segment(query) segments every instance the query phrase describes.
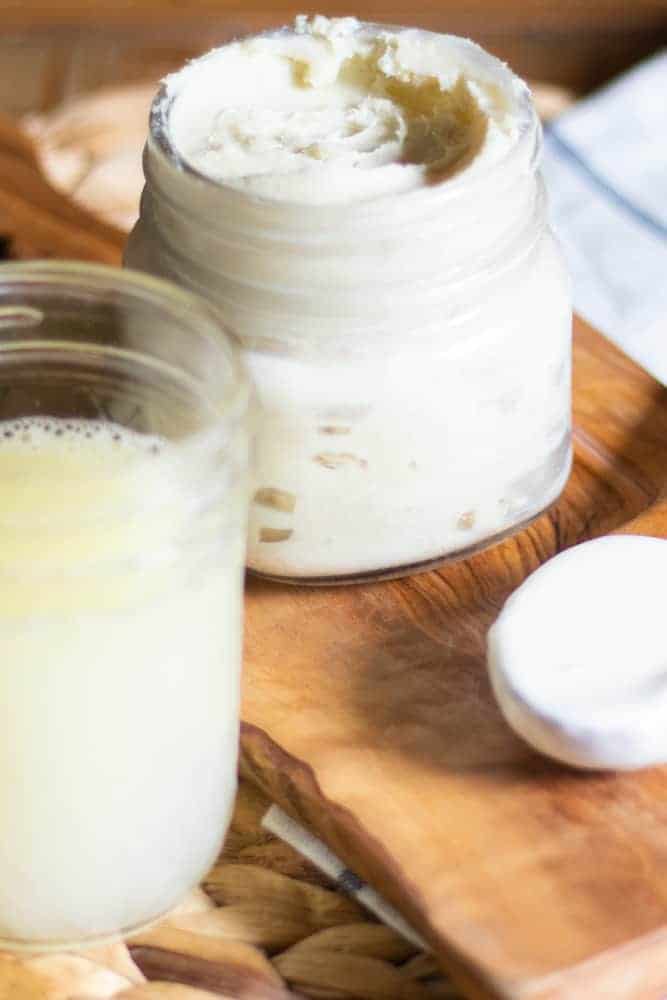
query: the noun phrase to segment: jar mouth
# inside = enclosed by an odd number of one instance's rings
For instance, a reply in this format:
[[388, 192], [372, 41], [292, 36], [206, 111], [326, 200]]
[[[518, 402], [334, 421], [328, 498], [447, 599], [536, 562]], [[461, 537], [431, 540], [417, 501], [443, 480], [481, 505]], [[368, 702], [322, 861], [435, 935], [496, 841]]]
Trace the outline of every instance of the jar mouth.
[[[20, 364], [32, 355], [60, 351], [74, 355], [78, 352], [148, 369], [174, 377], [186, 377], [193, 391], [202, 395], [212, 416], [209, 425], [233, 425], [242, 420], [248, 407], [250, 387], [242, 365], [238, 344], [213, 304], [167, 281], [140, 272], [103, 265], [64, 260], [52, 261], [12, 262], [0, 264], [0, 364]], [[61, 296], [80, 309], [82, 315], [97, 304], [108, 304], [110, 309], [126, 310], [131, 323], [133, 308], [154, 312], [156, 325], [166, 318], [181, 338], [173, 358], [167, 347], [158, 354], [139, 345], [105, 343], [95, 336], [95, 320], [91, 315], [90, 338], [82, 335], [69, 339], [67, 330], [56, 337], [44, 334], [43, 325], [49, 318], [49, 296]], [[205, 381], [185, 369], [178, 356], [185, 358], [189, 349], [195, 351], [198, 342], [204, 348], [207, 362]]]
[[[384, 206], [396, 201], [396, 193], [389, 193], [341, 204], [335, 203], [314, 204], [286, 199], [271, 199], [242, 190], [236, 185], [214, 178], [198, 168], [179, 151], [170, 134], [170, 113], [180, 94], [170, 92], [170, 78], [166, 78], [160, 85], [151, 105], [149, 120], [149, 132], [151, 144], [168, 164], [195, 182], [220, 195], [231, 195], [248, 204], [270, 205], [273, 210], [307, 208], [309, 214], [324, 216], [338, 213], [347, 209], [359, 213], [376, 210], [382, 211]], [[513, 75], [521, 89], [517, 96], [517, 136], [510, 146], [498, 159], [478, 166], [472, 175], [466, 170], [433, 184], [401, 192], [400, 199], [403, 204], [431, 201], [437, 198], [469, 197], [471, 191], [488, 183], [489, 176], [498, 171], [503, 171], [515, 161], [525, 160], [532, 171], [537, 168], [541, 147], [541, 126], [534, 109], [529, 88], [517, 77]], [[379, 32], [383, 31], [402, 32], [416, 29], [405, 26], [374, 22], [363, 22], [364, 27]], [[291, 29], [285, 27], [257, 33], [253, 32], [226, 43], [252, 37], [273, 37]], [[470, 41], [475, 48], [509, 72], [503, 63]], [[429, 35], [439, 34], [425, 29], [417, 29]]]

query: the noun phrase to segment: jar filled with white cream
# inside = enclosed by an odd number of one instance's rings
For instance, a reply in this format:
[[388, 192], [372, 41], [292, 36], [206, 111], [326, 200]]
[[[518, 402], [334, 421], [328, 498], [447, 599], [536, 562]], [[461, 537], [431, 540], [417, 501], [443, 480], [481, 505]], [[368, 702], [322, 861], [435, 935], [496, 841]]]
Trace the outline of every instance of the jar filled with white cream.
[[257, 440], [257, 484], [251, 509], [247, 564], [258, 574], [283, 580], [319, 583], [402, 575], [490, 544], [536, 516], [557, 498], [569, 473], [571, 311], [567, 275], [547, 220], [543, 186], [538, 169], [542, 133], [526, 87], [506, 66], [468, 40], [419, 30], [365, 24], [353, 19], [301, 18], [292, 28], [241, 40], [213, 51], [166, 79], [154, 103], [145, 158], [146, 183], [140, 220], [128, 243], [127, 263], [170, 278], [213, 299], [240, 341], [263, 408]]

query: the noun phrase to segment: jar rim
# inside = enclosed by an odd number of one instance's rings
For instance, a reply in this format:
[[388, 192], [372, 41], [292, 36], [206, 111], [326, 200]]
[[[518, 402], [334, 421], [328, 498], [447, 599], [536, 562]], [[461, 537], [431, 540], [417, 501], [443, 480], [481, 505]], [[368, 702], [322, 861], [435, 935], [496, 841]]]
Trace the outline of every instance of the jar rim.
[[[402, 192], [400, 197], [403, 204], [410, 200], [414, 204], [427, 199], [431, 202], [437, 196], [443, 197], [469, 196], [471, 189], [488, 182], [489, 175], [519, 159], [532, 141], [533, 147], [527, 158], [532, 169], [536, 169], [541, 149], [541, 126], [533, 105], [530, 89], [506, 64], [471, 40], [463, 37], [416, 27], [376, 22], [360, 22], [364, 27], [378, 31], [418, 31], [451, 39], [471, 47], [512, 75], [521, 87], [517, 97], [517, 137], [500, 158], [477, 168], [472, 175], [466, 170], [445, 179], [441, 182]], [[248, 204], [270, 205], [273, 210], [307, 208], [309, 214], [322, 215], [339, 212], [343, 208], [353, 208], [356, 213], [381, 209], [390, 201], [395, 201], [396, 193], [383, 194], [342, 204], [336, 203], [309, 204], [285, 199], [272, 199], [245, 191], [234, 185], [214, 178], [199, 169], [180, 152], [170, 135], [170, 112], [179, 95], [169, 93], [170, 81], [186, 67], [183, 67], [162, 80], [151, 105], [149, 117], [149, 140], [169, 166], [175, 168], [193, 181], [206, 186], [208, 191], [217, 191], [220, 197], [232, 195]], [[187, 65], [192, 65], [235, 42], [247, 38], [273, 37], [290, 30], [289, 25], [238, 36], [200, 56]]]
[[[203, 297], [181, 288], [172, 282], [134, 270], [117, 268], [108, 265], [70, 260], [37, 260], [22, 262], [0, 262], [0, 358], [15, 347], [14, 343], [3, 340], [3, 328], [35, 328], [35, 337], [27, 342], [32, 344], [41, 343], [37, 330], [43, 317], [36, 295], [34, 305], [30, 300], [30, 287], [55, 290], [66, 289], [84, 299], [103, 301], [106, 295], [116, 296], [131, 306], [132, 302], [168, 312], [174, 320], [182, 322], [184, 335], [197, 323], [197, 333], [215, 353], [230, 375], [217, 386], [215, 397], [209, 400], [217, 421], [235, 422], [243, 418], [249, 404], [250, 386], [241, 359], [237, 338], [232, 334], [218, 309]], [[162, 361], [141, 348], [101, 346], [91, 337], [90, 342], [78, 341], [77, 347], [94, 346], [130, 361], [148, 361], [154, 366], [164, 366]], [[6, 298], [12, 289], [24, 290], [21, 303], [7, 303]], [[63, 337], [63, 344], [70, 343]]]

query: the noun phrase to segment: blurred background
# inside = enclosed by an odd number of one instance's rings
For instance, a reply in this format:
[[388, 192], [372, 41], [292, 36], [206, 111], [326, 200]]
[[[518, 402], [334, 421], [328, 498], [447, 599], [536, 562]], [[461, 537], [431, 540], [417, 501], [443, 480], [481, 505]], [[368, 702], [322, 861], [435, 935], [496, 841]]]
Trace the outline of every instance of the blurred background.
[[38, 0], [4, 0], [0, 5], [2, 32], [0, 38], [0, 109], [14, 114], [47, 109], [76, 94], [112, 82], [139, 80], [160, 75], [186, 58], [230, 37], [288, 21], [297, 13], [354, 14], [360, 18], [415, 25], [469, 36], [511, 64], [520, 75], [561, 85], [583, 95], [667, 43], [667, 0], [354, 0], [333, 0], [315, 5], [266, 0]]
[[667, 384], [667, 110], [667, 0], [330, 0], [314, 4], [272, 0], [0, 0], [0, 237], [5, 237], [5, 252], [17, 257], [64, 256], [119, 262], [126, 235], [136, 216], [142, 183], [141, 150], [146, 133], [148, 107], [158, 79], [190, 58], [230, 38], [290, 22], [296, 13], [319, 13], [418, 26], [470, 37], [507, 62], [531, 84], [546, 130], [543, 168], [550, 196], [552, 220], [563, 245], [573, 279], [575, 308]]

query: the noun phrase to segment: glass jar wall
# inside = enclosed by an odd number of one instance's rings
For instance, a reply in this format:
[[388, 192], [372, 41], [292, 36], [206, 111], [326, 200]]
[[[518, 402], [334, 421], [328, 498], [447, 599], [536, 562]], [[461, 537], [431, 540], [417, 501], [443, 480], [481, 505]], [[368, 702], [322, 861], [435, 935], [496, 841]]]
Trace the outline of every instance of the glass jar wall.
[[[127, 263], [168, 277], [211, 298], [239, 339], [262, 406], [257, 445], [257, 482], [250, 512], [247, 565], [257, 573], [282, 580], [325, 583], [402, 574], [468, 553], [512, 532], [545, 509], [560, 494], [570, 468], [570, 364], [571, 318], [568, 279], [548, 222], [539, 165], [541, 133], [527, 89], [498, 61], [464, 40], [419, 32], [417, 42], [430, 58], [453, 61], [465, 77], [482, 83], [511, 109], [512, 138], [501, 151], [411, 189], [344, 199], [336, 186], [342, 174], [331, 173], [335, 198], [290, 187], [289, 197], [270, 195], [270, 176], [258, 191], [213, 175], [188, 153], [182, 122], [194, 116], [230, 45], [169, 78], [155, 101], [145, 159], [146, 182], [141, 217], [128, 245]], [[368, 44], [402, 30], [360, 25]]]
[[3, 824], [0, 860], [0, 944], [11, 949], [63, 948], [126, 933], [162, 915], [201, 879], [219, 851], [234, 801], [238, 744], [243, 571], [247, 498], [247, 386], [234, 348], [209, 305], [163, 282], [109, 268], [52, 262], [0, 266], [0, 809]]

